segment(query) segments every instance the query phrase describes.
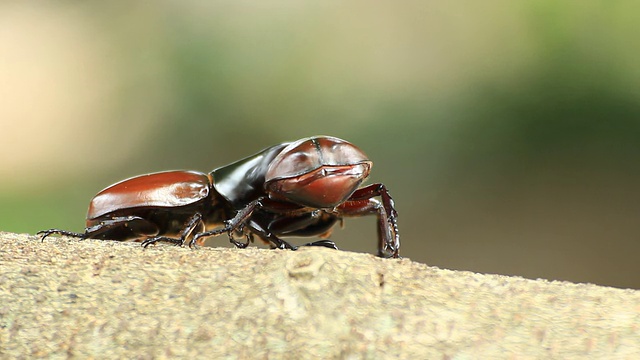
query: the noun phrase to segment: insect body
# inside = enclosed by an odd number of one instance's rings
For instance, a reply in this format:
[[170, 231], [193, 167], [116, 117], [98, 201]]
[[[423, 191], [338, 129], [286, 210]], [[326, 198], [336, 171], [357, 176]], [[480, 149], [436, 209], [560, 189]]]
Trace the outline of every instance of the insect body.
[[[230, 241], [238, 247], [246, 247], [255, 236], [279, 249], [298, 249], [281, 238], [292, 236], [317, 236], [327, 239], [333, 226], [345, 217], [355, 217], [373, 214], [377, 216], [378, 232], [378, 255], [384, 257], [399, 257], [400, 243], [393, 200], [383, 184], [374, 184], [359, 188], [371, 170], [372, 163], [362, 151], [351, 143], [334, 137], [316, 136], [273, 146], [239, 161], [216, 169], [208, 174], [190, 171], [170, 171], [143, 175], [124, 180], [108, 187], [97, 194], [90, 202], [84, 234], [54, 229], [39, 232], [43, 239], [52, 234], [59, 234], [81, 238], [128, 240], [140, 241], [144, 247], [159, 242], [168, 242], [180, 245], [202, 244], [207, 237], [228, 233]], [[306, 245], [336, 247], [332, 241], [321, 240]], [[246, 242], [236, 241], [239, 235], [246, 237]]]

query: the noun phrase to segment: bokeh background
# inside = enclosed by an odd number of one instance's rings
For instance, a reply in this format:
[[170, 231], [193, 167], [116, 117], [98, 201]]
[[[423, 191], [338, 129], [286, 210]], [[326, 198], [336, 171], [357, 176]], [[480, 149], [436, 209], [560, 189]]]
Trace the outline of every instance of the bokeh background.
[[[51, 227], [82, 231], [88, 201], [97, 191], [118, 180], [142, 173], [172, 169], [211, 170], [277, 143], [317, 134], [335, 135], [359, 145], [375, 163], [370, 181], [385, 183], [394, 195], [399, 213], [403, 256], [444, 268], [640, 288], [640, 40], [640, 3], [629, 1], [466, 1], [342, 2], [165, 0], [153, 2], [0, 2], [0, 230], [31, 233]], [[373, 217], [346, 220], [346, 228], [334, 232], [333, 238], [343, 249], [374, 253], [376, 241]], [[211, 246], [227, 242], [211, 239]]]

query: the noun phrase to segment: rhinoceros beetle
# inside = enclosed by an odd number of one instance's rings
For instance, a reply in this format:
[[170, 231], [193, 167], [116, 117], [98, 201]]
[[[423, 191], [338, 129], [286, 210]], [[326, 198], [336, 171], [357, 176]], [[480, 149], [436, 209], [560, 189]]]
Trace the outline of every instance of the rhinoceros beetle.
[[[278, 249], [298, 249], [281, 238], [291, 236], [317, 236], [325, 239], [330, 235], [332, 227], [344, 217], [355, 217], [372, 214], [377, 215], [378, 243], [378, 257], [399, 257], [400, 244], [394, 203], [385, 186], [379, 183], [358, 188], [369, 174], [373, 164], [358, 147], [344, 140], [327, 136], [317, 136], [274, 145], [246, 158], [214, 170], [208, 174], [191, 171], [171, 171], [148, 174], [127, 179], [110, 186], [98, 193], [90, 202], [84, 234], [54, 228], [39, 232], [43, 240], [52, 233], [81, 238], [140, 241], [144, 247], [161, 241], [185, 246], [202, 245], [207, 237], [227, 233], [231, 242], [237, 247], [244, 248], [257, 237]], [[306, 245], [336, 247], [331, 240], [321, 240]], [[243, 236], [246, 242], [236, 241]]]

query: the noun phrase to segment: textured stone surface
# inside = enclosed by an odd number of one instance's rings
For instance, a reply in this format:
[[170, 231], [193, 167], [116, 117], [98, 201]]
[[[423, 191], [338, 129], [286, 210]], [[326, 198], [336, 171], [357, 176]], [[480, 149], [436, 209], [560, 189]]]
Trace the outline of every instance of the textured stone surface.
[[615, 289], [605, 287], [437, 269], [408, 260], [380, 259], [369, 255], [309, 247], [295, 252], [251, 248], [243, 250], [207, 248], [190, 249], [161, 245], [142, 250], [138, 244], [50, 237], [42, 243], [34, 236], [0, 233], [0, 358], [56, 357], [135, 358], [191, 357], [214, 358], [346, 358], [353, 359], [412, 358], [446, 359], [453, 358], [599, 358], [634, 359], [640, 357], [640, 291]]

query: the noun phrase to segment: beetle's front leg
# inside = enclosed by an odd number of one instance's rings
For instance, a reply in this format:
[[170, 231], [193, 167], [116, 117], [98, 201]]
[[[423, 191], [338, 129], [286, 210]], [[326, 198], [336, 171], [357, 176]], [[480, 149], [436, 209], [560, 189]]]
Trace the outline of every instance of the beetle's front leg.
[[[376, 213], [378, 217], [378, 235], [379, 239], [378, 248], [378, 256], [383, 257], [390, 253], [391, 257], [398, 258], [399, 256], [400, 240], [397, 223], [397, 212], [395, 209], [393, 200], [385, 186], [382, 184], [373, 184], [357, 190], [348, 199], [336, 209], [341, 215], [348, 216], [359, 216], [367, 214]], [[381, 202], [371, 198], [380, 196]]]

